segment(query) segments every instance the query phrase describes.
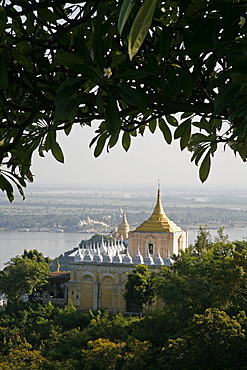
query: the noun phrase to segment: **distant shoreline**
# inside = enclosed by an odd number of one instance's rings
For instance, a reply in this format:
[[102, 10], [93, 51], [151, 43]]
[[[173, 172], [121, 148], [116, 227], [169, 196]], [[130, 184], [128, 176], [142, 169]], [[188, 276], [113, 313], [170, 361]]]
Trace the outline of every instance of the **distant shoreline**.
[[[104, 230], [83, 230], [79, 231], [75, 230], [65, 230], [61, 229], [55, 230], [56, 229], [36, 228], [32, 228], [26, 229], [22, 228], [18, 229], [0, 228], [0, 232], [17, 232], [24, 233], [28, 232], [47, 233], [54, 233], [61, 234], [59, 233], [70, 234], [106, 234], [104, 235], [110, 234], [110, 231]], [[183, 226], [185, 225], [180, 225], [180, 227], [184, 230], [189, 232], [191, 230], [199, 230], [200, 225], [204, 226], [208, 226], [206, 227], [210, 230], [217, 230], [221, 227], [224, 227], [226, 229], [241, 229], [247, 228], [247, 223], [240, 223], [242, 224], [226, 225], [212, 225], [208, 224], [192, 225]], [[134, 227], [133, 230], [135, 229]]]

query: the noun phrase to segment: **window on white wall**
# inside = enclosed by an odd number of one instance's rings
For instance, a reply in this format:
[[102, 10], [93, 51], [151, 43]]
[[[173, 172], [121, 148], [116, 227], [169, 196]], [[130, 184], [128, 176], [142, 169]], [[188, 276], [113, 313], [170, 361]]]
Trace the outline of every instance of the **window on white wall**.
[[148, 244], [148, 250], [151, 256], [152, 254], [153, 256], [153, 242], [149, 241]]

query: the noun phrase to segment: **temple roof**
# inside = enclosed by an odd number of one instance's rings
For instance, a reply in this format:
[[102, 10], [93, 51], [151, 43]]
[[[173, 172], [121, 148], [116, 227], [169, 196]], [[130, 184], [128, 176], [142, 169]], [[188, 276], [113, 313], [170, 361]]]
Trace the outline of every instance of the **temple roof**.
[[153, 212], [149, 219], [145, 221], [139, 226], [135, 229], [135, 232], [159, 232], [157, 233], [165, 232], [170, 233], [179, 231], [183, 230], [179, 227], [167, 217], [163, 209], [161, 202], [160, 189], [158, 189], [157, 202], [156, 204]]

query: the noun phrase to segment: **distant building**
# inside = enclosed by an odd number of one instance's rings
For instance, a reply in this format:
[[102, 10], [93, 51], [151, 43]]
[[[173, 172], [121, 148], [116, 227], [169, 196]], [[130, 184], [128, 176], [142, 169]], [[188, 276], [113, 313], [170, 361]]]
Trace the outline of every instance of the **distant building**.
[[[122, 241], [109, 244], [102, 243], [81, 248], [74, 252], [70, 255], [73, 259], [71, 263], [70, 276], [70, 280], [68, 284], [68, 298], [72, 300], [76, 307], [83, 310], [104, 308], [112, 312], [126, 312], [134, 309], [123, 298], [127, 274], [132, 272], [136, 265], [141, 264], [148, 265], [150, 269], [156, 269], [163, 265], [170, 265], [171, 262], [170, 255], [177, 254], [179, 250], [183, 250], [188, 247], [188, 233], [177, 226], [166, 216], [161, 203], [160, 189], [158, 189], [157, 201], [153, 212], [147, 221], [144, 222], [133, 231], [129, 231], [129, 227], [125, 213], [116, 235], [122, 236]], [[124, 245], [123, 239], [128, 234], [128, 244], [127, 251]]]
[[55, 306], [60, 308], [66, 306], [64, 305], [68, 303], [68, 282], [70, 278], [70, 273], [68, 272], [61, 272], [58, 270], [50, 273], [49, 280], [48, 284], [45, 290], [42, 291], [42, 295], [38, 297], [43, 303], [47, 303], [49, 301]]
[[122, 222], [120, 224], [117, 230], [113, 235], [117, 240], [122, 240], [120, 239], [127, 240], [128, 238], [128, 236], [130, 231], [130, 227], [127, 221], [126, 214], [126, 212], [123, 212]]

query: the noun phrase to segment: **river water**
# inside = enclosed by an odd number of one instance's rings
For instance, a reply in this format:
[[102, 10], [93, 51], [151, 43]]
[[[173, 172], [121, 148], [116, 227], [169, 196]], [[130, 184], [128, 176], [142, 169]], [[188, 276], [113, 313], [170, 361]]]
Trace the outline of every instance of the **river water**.
[[14, 232], [0, 232], [0, 270], [2, 270], [5, 262], [9, 261], [14, 256], [22, 254], [24, 250], [36, 249], [52, 259], [69, 250], [70, 250], [79, 245], [80, 241], [84, 239], [90, 239], [92, 235], [87, 233], [61, 233], [39, 232]]
[[[46, 256], [48, 256], [53, 259], [61, 254], [78, 246], [81, 240], [90, 239], [93, 234], [79, 233], [61, 233], [39, 232], [14, 232], [0, 232], [0, 270], [4, 269], [4, 264], [14, 256], [22, 254], [24, 250], [36, 249], [41, 252]], [[230, 240], [241, 240], [247, 237], [247, 228], [232, 228], [226, 229], [224, 233], [228, 235]], [[199, 229], [189, 230], [189, 244], [194, 243]], [[217, 231], [208, 229], [213, 237], [217, 234]]]

